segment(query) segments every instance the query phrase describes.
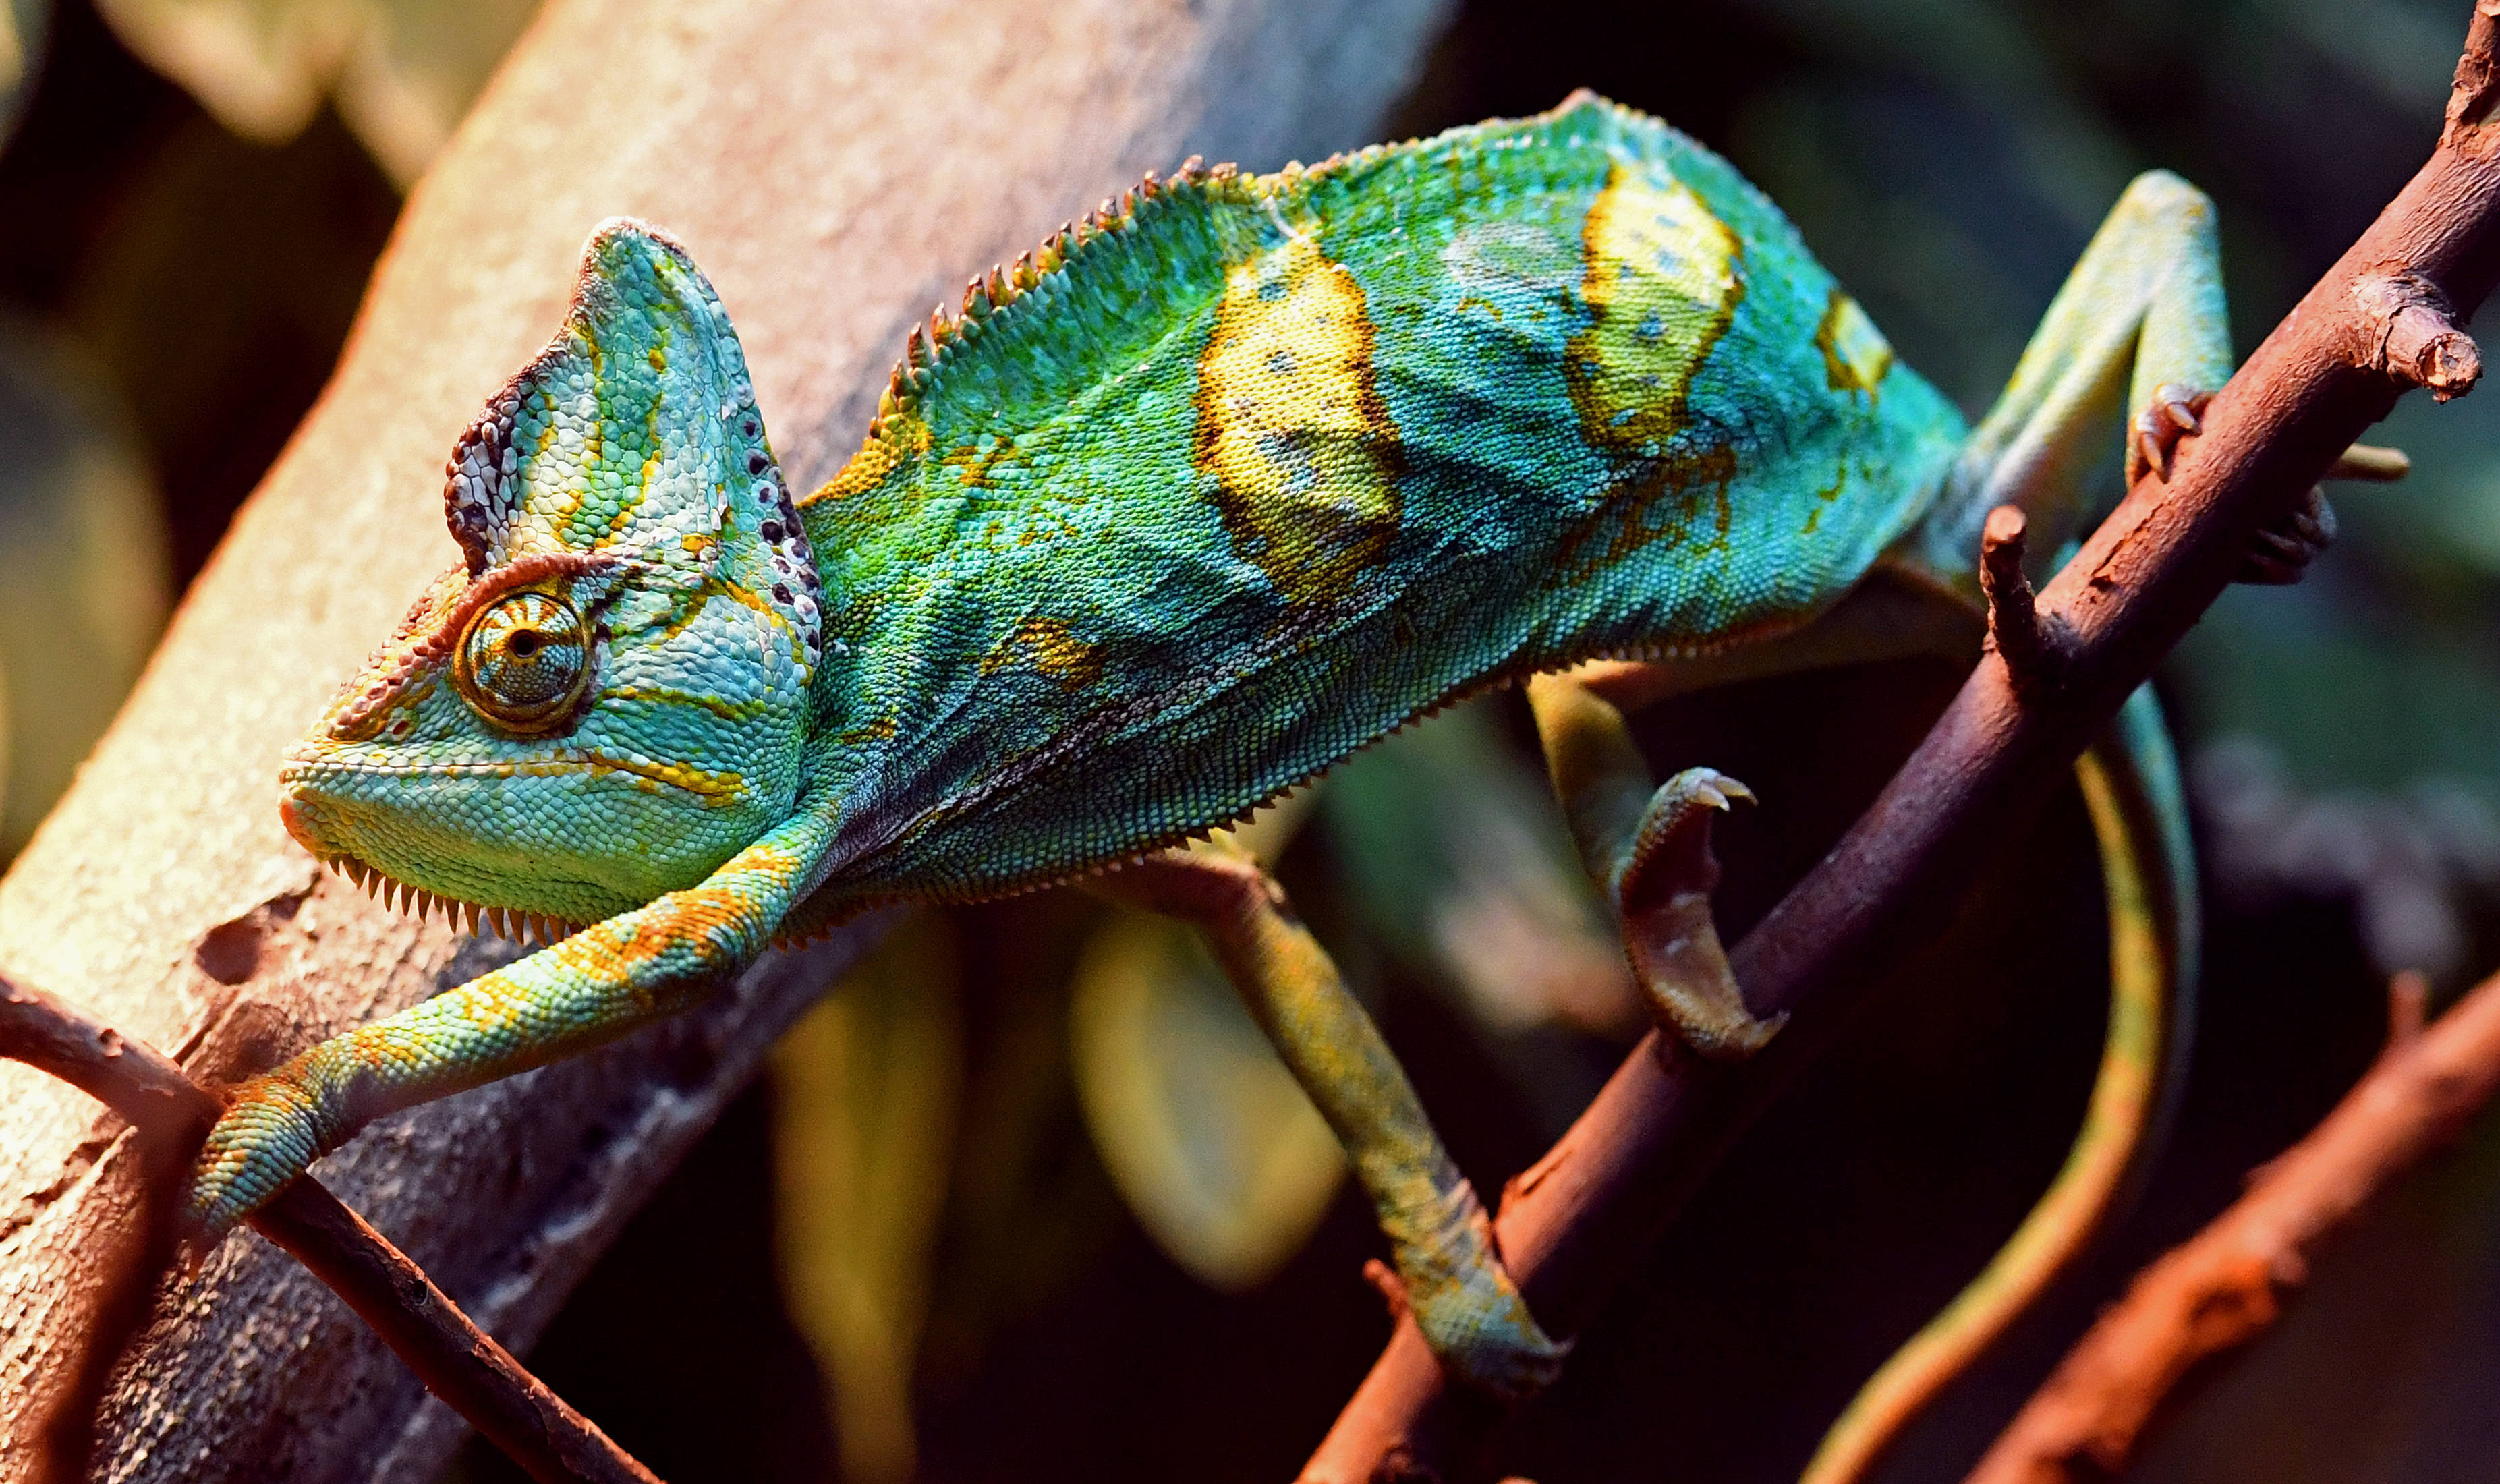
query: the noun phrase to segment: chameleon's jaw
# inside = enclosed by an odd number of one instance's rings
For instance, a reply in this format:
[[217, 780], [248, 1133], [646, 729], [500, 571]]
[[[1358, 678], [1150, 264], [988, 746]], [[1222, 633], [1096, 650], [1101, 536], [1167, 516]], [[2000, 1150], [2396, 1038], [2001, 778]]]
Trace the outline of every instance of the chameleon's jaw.
[[483, 905], [447, 892], [421, 887], [397, 877], [332, 840], [316, 821], [323, 811], [299, 783], [289, 779], [280, 792], [280, 816], [289, 835], [326, 869], [357, 886], [394, 911], [411, 912], [421, 920], [437, 909], [456, 928], [474, 935], [487, 931], [515, 943], [551, 943], [578, 930], [581, 924], [555, 913]]
[[487, 931], [513, 942], [552, 942], [578, 930], [579, 925], [549, 914], [487, 907], [402, 882], [352, 854], [328, 848], [314, 837], [290, 788], [280, 799], [280, 819], [290, 835], [326, 869], [363, 889], [367, 894], [396, 911], [413, 912], [421, 921], [438, 909], [456, 928], [473, 935]]

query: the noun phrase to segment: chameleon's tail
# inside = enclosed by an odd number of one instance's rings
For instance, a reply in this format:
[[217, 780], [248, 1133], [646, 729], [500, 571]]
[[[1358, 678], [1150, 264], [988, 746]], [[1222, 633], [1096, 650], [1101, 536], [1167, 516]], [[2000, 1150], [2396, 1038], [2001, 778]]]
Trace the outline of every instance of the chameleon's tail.
[[2112, 728], [2076, 765], [2101, 855], [2110, 924], [2112, 999], [2105, 1047], [2082, 1131], [2052, 1186], [1982, 1273], [1874, 1374], [1831, 1429], [1804, 1472], [1802, 1484], [1859, 1484], [1909, 1424], [2065, 1270], [2135, 1192], [2165, 1129], [2181, 1087], [2192, 1026], [2196, 958], [2194, 876], [2175, 757], [2149, 686], [2132, 697]]

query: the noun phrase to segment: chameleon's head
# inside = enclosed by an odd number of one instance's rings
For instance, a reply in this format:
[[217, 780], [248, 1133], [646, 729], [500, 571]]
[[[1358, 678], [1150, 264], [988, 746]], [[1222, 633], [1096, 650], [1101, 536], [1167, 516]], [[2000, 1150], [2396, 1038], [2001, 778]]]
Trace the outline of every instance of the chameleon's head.
[[591, 237], [567, 324], [460, 438], [449, 460], [444, 509], [466, 561], [438, 579], [289, 758], [282, 773], [282, 815], [291, 834], [321, 859], [449, 901], [580, 923], [598, 919], [699, 880], [788, 811], [801, 781], [807, 687], [820, 653], [820, 595], [811, 555], [766, 437], [738, 341], [712, 289], [677, 244], [640, 223], [618, 218]]

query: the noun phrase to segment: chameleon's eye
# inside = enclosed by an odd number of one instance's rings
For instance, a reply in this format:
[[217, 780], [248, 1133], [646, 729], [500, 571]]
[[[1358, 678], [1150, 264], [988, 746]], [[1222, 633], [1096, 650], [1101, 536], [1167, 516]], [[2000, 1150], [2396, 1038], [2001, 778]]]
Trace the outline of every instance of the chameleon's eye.
[[562, 598], [540, 591], [510, 593], [480, 610], [462, 637], [453, 667], [454, 680], [466, 700], [491, 720], [512, 731], [545, 731], [562, 721], [581, 694], [587, 680], [589, 637], [580, 615]]

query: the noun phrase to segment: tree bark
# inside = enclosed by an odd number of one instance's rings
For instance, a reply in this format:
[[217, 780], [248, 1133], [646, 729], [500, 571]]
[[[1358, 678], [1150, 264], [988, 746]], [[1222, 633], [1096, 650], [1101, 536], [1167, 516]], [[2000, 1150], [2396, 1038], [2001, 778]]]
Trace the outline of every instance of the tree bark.
[[[233, 1077], [470, 976], [510, 950], [392, 914], [317, 870], [280, 829], [273, 805], [277, 759], [428, 578], [458, 555], [440, 523], [441, 464], [467, 419], [557, 325], [581, 240], [599, 218], [623, 212], [660, 223], [688, 243], [739, 324], [775, 447], [797, 488], [820, 482], [853, 450], [907, 326], [1069, 216], [1191, 152], [1264, 168], [1364, 142], [1401, 91], [1446, 8], [1444, 0], [1069, 0], [926, 5], [556, 2], [535, 25], [406, 209], [334, 379], [194, 587], [112, 733], [0, 887], [0, 962], [179, 1058], [195, 1073]], [[131, 1138], [86, 1097], [21, 1066], [0, 1066], [0, 1474], [26, 1477], [56, 1404], [100, 1387], [94, 1472], [119, 1480], [431, 1480], [460, 1427], [327, 1291], [257, 1237], [240, 1236], [115, 1326], [112, 1298], [141, 1192]], [[507, 1345], [526, 1348], [592, 1260], [754, 1069], [763, 1050], [875, 931], [868, 922], [805, 954], [773, 958], [702, 1011], [594, 1055], [384, 1120], [317, 1170]]]

